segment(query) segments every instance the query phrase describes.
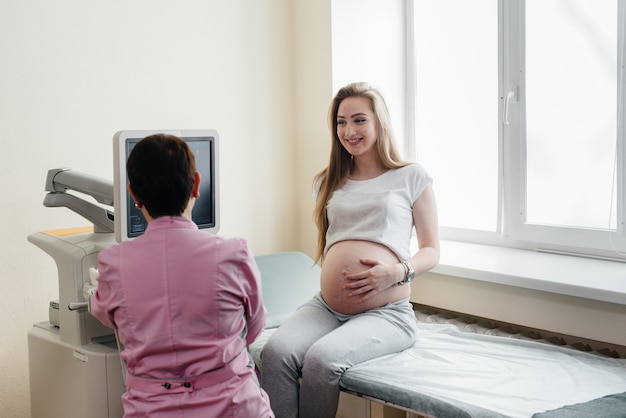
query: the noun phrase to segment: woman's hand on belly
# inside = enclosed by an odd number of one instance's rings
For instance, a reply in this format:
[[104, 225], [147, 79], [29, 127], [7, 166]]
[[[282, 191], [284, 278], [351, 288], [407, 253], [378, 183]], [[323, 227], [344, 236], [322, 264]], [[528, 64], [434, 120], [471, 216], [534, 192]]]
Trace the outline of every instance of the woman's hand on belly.
[[344, 273], [345, 282], [344, 287], [349, 292], [347, 296], [350, 298], [355, 298], [358, 303], [364, 302], [374, 297], [378, 294], [394, 286], [403, 279], [404, 271], [402, 265], [397, 263], [389, 264], [376, 259], [367, 258], [363, 258], [358, 261], [362, 264], [371, 268], [350, 274]]
[[373, 242], [352, 240], [339, 242], [333, 245], [327, 253], [322, 266], [321, 279], [321, 289], [323, 298], [333, 310], [346, 314], [355, 314], [393, 302], [410, 296], [410, 286], [398, 286], [394, 284], [401, 280], [400, 276], [405, 274], [398, 269], [403, 269], [396, 255], [386, 247]]

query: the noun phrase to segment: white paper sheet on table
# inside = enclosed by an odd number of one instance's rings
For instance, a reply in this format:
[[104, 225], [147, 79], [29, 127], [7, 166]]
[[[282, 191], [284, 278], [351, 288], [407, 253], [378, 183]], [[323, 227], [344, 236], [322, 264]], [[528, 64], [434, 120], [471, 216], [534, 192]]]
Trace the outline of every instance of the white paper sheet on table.
[[[626, 360], [607, 358], [570, 349], [532, 341], [463, 332], [453, 325], [420, 323], [417, 340], [413, 348], [400, 353], [377, 359], [354, 366], [347, 372], [351, 379], [381, 383], [391, 391], [399, 389], [418, 393], [453, 404], [458, 403], [473, 405], [510, 417], [529, 417], [535, 413], [589, 401], [607, 395], [626, 391]], [[376, 393], [375, 397], [386, 400], [391, 398], [386, 393]]]

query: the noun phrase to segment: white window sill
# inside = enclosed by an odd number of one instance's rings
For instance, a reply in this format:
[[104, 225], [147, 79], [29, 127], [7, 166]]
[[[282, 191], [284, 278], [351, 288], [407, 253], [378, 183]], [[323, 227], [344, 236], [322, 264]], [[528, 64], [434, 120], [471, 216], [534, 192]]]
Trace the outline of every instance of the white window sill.
[[431, 272], [439, 274], [559, 294], [619, 304], [626, 305], [626, 263], [544, 253], [526, 250], [444, 240], [441, 244], [441, 261]]

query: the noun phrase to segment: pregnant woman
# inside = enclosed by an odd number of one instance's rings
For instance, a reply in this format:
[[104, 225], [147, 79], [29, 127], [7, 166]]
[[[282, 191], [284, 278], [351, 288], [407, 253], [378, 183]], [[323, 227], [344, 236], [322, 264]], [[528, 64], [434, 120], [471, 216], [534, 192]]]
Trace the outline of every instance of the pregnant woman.
[[[329, 165], [314, 178], [314, 192], [316, 199], [315, 218], [318, 228], [317, 261], [322, 263], [321, 292], [305, 304], [274, 333], [265, 346], [262, 355], [262, 386], [269, 395], [272, 408], [278, 418], [335, 418], [339, 397], [339, 380], [343, 372], [355, 364], [377, 357], [404, 350], [413, 344], [416, 334], [416, 320], [409, 300], [413, 278], [433, 268], [439, 261], [439, 247], [437, 213], [431, 178], [420, 165], [402, 161], [394, 145], [389, 116], [385, 101], [378, 91], [363, 83], [354, 83], [340, 89], [331, 104], [329, 113], [332, 141]], [[411, 255], [410, 243], [413, 229], [417, 235], [418, 251]]]

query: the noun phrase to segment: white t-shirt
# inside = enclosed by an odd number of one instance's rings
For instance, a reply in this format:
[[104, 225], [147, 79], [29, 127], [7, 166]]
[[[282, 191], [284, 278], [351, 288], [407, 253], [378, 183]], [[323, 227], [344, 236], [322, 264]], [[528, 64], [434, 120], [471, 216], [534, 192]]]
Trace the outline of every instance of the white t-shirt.
[[391, 249], [402, 261], [410, 258], [410, 241], [413, 228], [413, 219], [412, 206], [432, 179], [420, 164], [411, 164], [404, 167], [390, 170], [375, 178], [361, 181], [347, 180], [343, 187], [334, 192], [327, 206], [327, 214], [329, 221], [324, 254], [334, 243], [345, 240], [362, 240], [380, 243]]

